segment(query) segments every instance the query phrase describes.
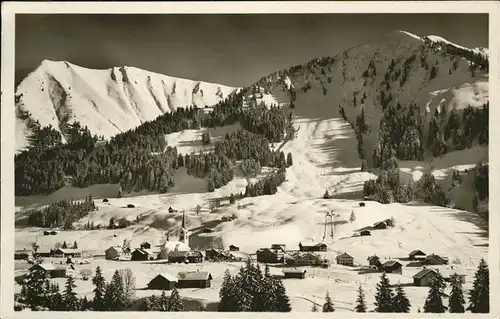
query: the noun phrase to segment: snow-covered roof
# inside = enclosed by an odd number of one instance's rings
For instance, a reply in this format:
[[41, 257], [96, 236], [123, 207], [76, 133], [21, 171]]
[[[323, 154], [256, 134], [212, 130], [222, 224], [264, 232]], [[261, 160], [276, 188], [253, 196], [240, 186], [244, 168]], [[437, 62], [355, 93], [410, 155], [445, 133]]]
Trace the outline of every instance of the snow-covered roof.
[[170, 282], [177, 282], [177, 277], [171, 274], [167, 273], [161, 273], [157, 275], [153, 280], [157, 278], [158, 277], [162, 277]]
[[186, 280], [210, 280], [213, 278], [212, 277], [211, 273], [207, 272], [192, 271], [190, 272], [179, 272], [177, 277], [179, 281]]
[[400, 264], [398, 265], [402, 266], [402, 264], [395, 260], [390, 260], [392, 261], [387, 261], [381, 266], [386, 267], [392, 267], [396, 265], [396, 264]]
[[353, 257], [348, 254], [344, 252], [344, 253], [341, 254], [336, 257], [337, 259], [341, 258], [345, 258], [354, 259]]
[[284, 273], [306, 273], [307, 271], [305, 269], [301, 268], [286, 268], [281, 271]]
[[430, 273], [432, 273], [436, 274], [436, 271], [432, 269], [428, 268], [424, 268], [413, 276], [413, 278], [420, 279], [418, 278], [423, 278], [425, 276]]

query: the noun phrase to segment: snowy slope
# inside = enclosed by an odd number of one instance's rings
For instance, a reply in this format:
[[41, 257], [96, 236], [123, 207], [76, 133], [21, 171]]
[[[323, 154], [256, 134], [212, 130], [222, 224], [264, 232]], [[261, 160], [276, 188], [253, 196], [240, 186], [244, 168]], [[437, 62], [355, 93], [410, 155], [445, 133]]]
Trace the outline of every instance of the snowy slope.
[[[312, 60], [307, 63], [275, 72], [261, 79], [252, 87], [246, 90], [246, 103], [253, 103], [254, 99], [257, 103], [289, 105], [294, 98], [295, 114], [313, 117], [326, 111], [329, 117], [338, 116], [340, 107], [344, 109], [349, 122], [353, 123], [364, 108], [365, 118], [371, 132], [363, 138], [365, 154], [372, 154], [373, 146], [377, 138], [380, 123], [383, 113], [381, 105], [382, 91], [386, 98], [392, 96], [390, 104], [394, 106], [399, 102], [404, 109], [413, 102], [419, 107], [423, 119], [437, 110], [449, 112], [453, 109], [460, 110], [470, 106], [479, 107], [486, 103], [489, 97], [488, 74], [480, 70], [470, 71], [471, 62], [462, 56], [450, 54], [429, 44], [444, 42], [442, 38], [433, 37], [429, 40], [404, 31], [396, 31], [375, 40], [349, 49], [335, 56]], [[466, 50], [487, 55], [487, 49], [479, 48]], [[436, 76], [431, 78], [432, 68], [436, 69]], [[395, 63], [390, 72], [391, 61]], [[367, 161], [371, 162], [371, 156], [367, 156]], [[457, 45], [458, 49], [466, 49]]]
[[[123, 66], [105, 70], [96, 70], [84, 68], [65, 61], [58, 62], [45, 60], [39, 67], [25, 78], [19, 85], [16, 92], [18, 111], [30, 112], [32, 121], [38, 120], [42, 127], [50, 125], [58, 130], [73, 121], [78, 121], [83, 125], [88, 127], [93, 134], [103, 135], [107, 138], [135, 127], [160, 115], [180, 107], [195, 105], [199, 107], [209, 106], [215, 104], [233, 92], [236, 88], [215, 84], [171, 77], [133, 67]], [[16, 149], [21, 149], [27, 145], [26, 137], [29, 133], [28, 122], [19, 119], [16, 123]]]

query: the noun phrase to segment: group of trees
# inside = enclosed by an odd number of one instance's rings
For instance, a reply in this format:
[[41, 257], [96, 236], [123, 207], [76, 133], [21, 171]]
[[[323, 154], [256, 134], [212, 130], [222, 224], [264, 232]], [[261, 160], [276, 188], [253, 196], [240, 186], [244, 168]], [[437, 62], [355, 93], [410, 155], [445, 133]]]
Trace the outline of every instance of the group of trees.
[[45, 309], [55, 311], [83, 311], [87, 310], [100, 311], [122, 311], [127, 309], [134, 300], [135, 278], [131, 270], [127, 269], [116, 270], [111, 280], [107, 285], [102, 273], [100, 267], [98, 266], [92, 279], [94, 296], [92, 300], [85, 298], [79, 298], [74, 289], [76, 288], [75, 279], [71, 276], [67, 277], [64, 291], [61, 293], [58, 285], [50, 282], [42, 269], [36, 269], [31, 271], [22, 285], [21, 293], [16, 297], [17, 301], [33, 310], [41, 310]]
[[251, 132], [267, 138], [271, 142], [279, 142], [283, 140], [285, 136], [285, 130], [289, 123], [289, 117], [284, 108], [276, 106], [268, 108], [265, 106], [258, 106], [260, 107], [249, 108], [243, 111], [241, 115], [240, 122], [243, 128]]
[[263, 273], [259, 265], [255, 266], [249, 258], [244, 267], [241, 267], [238, 273], [234, 276], [230, 274], [229, 270], [226, 270], [221, 288], [219, 292], [220, 301], [217, 309], [221, 312], [291, 312], [290, 301], [281, 279], [270, 274], [269, 266], [266, 265]]
[[[442, 313], [446, 312], [455, 313], [463, 313], [468, 310], [474, 313], [489, 313], [489, 273], [488, 266], [482, 258], [475, 274], [473, 286], [472, 290], [470, 291], [469, 306], [465, 308], [465, 301], [463, 291], [462, 284], [458, 275], [454, 274], [450, 277], [450, 282], [451, 290], [449, 294], [445, 294], [446, 282], [438, 270], [431, 282], [428, 293], [423, 309], [424, 313]], [[375, 300], [375, 311], [387, 313], [393, 312], [402, 313], [409, 313], [411, 305], [402, 287], [398, 283], [394, 292], [385, 273], [383, 273], [376, 287]], [[358, 295], [355, 308], [356, 312], [366, 312], [367, 308], [363, 291], [361, 285], [358, 290]], [[448, 306], [446, 306], [444, 298], [448, 298]]]
[[396, 159], [393, 150], [391, 159], [385, 161], [377, 179], [372, 179], [364, 182], [363, 193], [365, 197], [369, 197], [381, 203], [385, 204], [393, 202], [405, 203], [410, 202], [414, 199], [414, 192], [412, 183], [406, 184], [402, 183], [398, 166], [398, 160]]
[[286, 179], [286, 172], [285, 168], [281, 168], [276, 172], [275, 172], [253, 184], [247, 184], [244, 195], [246, 197], [255, 197], [265, 195], [271, 195], [277, 193], [277, 187], [281, 185]]
[[416, 188], [415, 192], [418, 198], [421, 198], [424, 202], [435, 205], [440, 206], [446, 207], [450, 203], [450, 199], [447, 197], [442, 188], [437, 182], [434, 176], [431, 172], [425, 172], [419, 180], [415, 183]]
[[489, 210], [488, 206], [489, 200], [489, 165], [478, 163], [475, 168], [474, 173], [473, 188], [475, 192], [475, 195], [473, 199], [473, 208], [474, 212], [480, 215], [483, 219], [488, 220], [489, 216]]
[[381, 120], [378, 140], [373, 149], [373, 163], [374, 167], [379, 167], [395, 153], [395, 157], [400, 160], [422, 160], [423, 156], [422, 133], [422, 126], [418, 107], [414, 104], [409, 106], [407, 112], [403, 112], [400, 104], [395, 107], [389, 105], [385, 111]]
[[28, 212], [28, 217], [27, 221], [30, 226], [51, 228], [58, 227], [62, 227], [65, 229], [73, 229], [72, 223], [88, 215], [88, 213], [97, 209], [94, 201], [90, 195], [83, 201], [63, 200], [53, 203], [42, 209], [33, 210]]
[[184, 311], [184, 306], [179, 294], [178, 290], [174, 287], [169, 298], [163, 290], [160, 296], [153, 295], [145, 299], [144, 310], [147, 311], [170, 312], [175, 312]]
[[187, 168], [187, 173], [198, 178], [203, 178], [208, 177], [208, 191], [212, 192], [212, 191], [225, 185], [233, 179], [234, 173], [233, 164], [228, 157], [221, 153], [208, 152], [210, 153], [201, 153], [197, 155], [192, 154], [189, 158], [189, 161], [185, 165]]

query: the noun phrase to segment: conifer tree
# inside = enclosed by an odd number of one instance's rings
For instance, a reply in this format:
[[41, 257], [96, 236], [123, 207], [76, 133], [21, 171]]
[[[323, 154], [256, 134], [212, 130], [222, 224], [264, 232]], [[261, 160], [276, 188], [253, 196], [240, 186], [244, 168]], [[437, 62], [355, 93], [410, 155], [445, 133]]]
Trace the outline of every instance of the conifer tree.
[[356, 312], [366, 312], [367, 308], [366, 307], [365, 298], [362, 287], [363, 286], [359, 285], [358, 292], [358, 296], [356, 302], [356, 306], [355, 308]]
[[281, 279], [277, 278], [270, 278], [271, 282], [272, 280], [276, 286], [276, 311], [281, 312], [289, 312], [291, 311], [291, 307], [289, 298], [286, 293], [286, 290]]
[[490, 304], [489, 299], [489, 269], [487, 264], [484, 259], [481, 259], [474, 277], [474, 281], [472, 290], [470, 292], [469, 303], [469, 307], [466, 309], [469, 310], [473, 313], [489, 313]]
[[218, 305], [218, 312], [228, 312], [237, 311], [234, 307], [235, 305], [233, 301], [233, 296], [234, 292], [233, 289], [234, 283], [229, 270], [226, 270], [224, 274], [223, 280], [219, 294], [220, 301]]
[[104, 297], [105, 302], [107, 310], [114, 311], [120, 311], [125, 309], [126, 305], [126, 301], [124, 293], [124, 289], [123, 285], [122, 278], [118, 270], [117, 269], [114, 273], [110, 283], [107, 285]]
[[59, 311], [64, 310], [63, 299], [63, 298], [60, 292], [59, 285], [57, 284], [50, 284], [50, 287], [47, 294], [48, 296], [47, 301], [47, 305], [49, 309], [55, 311]]
[[352, 210], [349, 221], [352, 222], [354, 222], [356, 220], [354, 212]]
[[68, 247], [66, 241], [64, 241], [61, 247], [63, 249], [67, 249]]
[[173, 312], [183, 311], [184, 309], [184, 307], [178, 291], [175, 287], [174, 288], [171, 293], [171, 295], [168, 302], [168, 311]]
[[375, 297], [375, 306], [376, 304], [375, 312], [382, 312], [386, 313], [389, 312], [393, 312], [393, 306], [392, 302], [393, 298], [393, 293], [391, 287], [390, 289], [390, 284], [385, 272], [381, 276], [380, 282], [376, 286], [377, 291]]
[[86, 296], [83, 296], [85, 297], [80, 300], [80, 309], [78, 310], [83, 311], [89, 310], [89, 306], [90, 304]]
[[396, 287], [395, 291], [396, 291], [395, 295], [393, 299], [393, 306], [394, 312], [399, 313], [408, 313], [410, 309], [411, 306], [409, 301], [402, 287], [398, 284]]
[[33, 309], [44, 304], [43, 296], [45, 295], [45, 285], [46, 280], [45, 275], [42, 269], [37, 268], [30, 272], [27, 278], [22, 287], [21, 295], [26, 304], [29, 308]]
[[312, 312], [318, 312], [318, 309], [316, 304], [314, 302], [311, 309]]
[[80, 309], [79, 300], [77, 296], [76, 292], [74, 292], [74, 288], [76, 288], [75, 282], [72, 276], [68, 276], [66, 281], [65, 288], [65, 289], [63, 293], [63, 299], [64, 309], [66, 311], [77, 311]]
[[78, 249], [78, 245], [75, 239], [73, 246], [73, 249]]
[[449, 312], [452, 313], [464, 313], [465, 311], [464, 305], [465, 303], [464, 297], [463, 295], [462, 284], [458, 275], [457, 274], [453, 274], [450, 279], [451, 279], [451, 292], [449, 298]]
[[102, 311], [106, 310], [106, 304], [105, 306], [104, 296], [106, 288], [106, 283], [104, 278], [102, 275], [101, 267], [97, 266], [94, 277], [92, 278], [92, 282], [95, 288], [93, 289], [94, 294], [93, 301], [92, 299], [93, 309], [96, 311]]
[[324, 199], [329, 199], [330, 196], [328, 190], [326, 190], [323, 196]]
[[427, 298], [424, 305], [424, 313], [444, 313], [447, 308], [444, 304], [442, 299], [445, 295], [444, 290], [447, 287], [441, 274], [437, 270], [435, 277], [432, 279]]
[[292, 154], [290, 153], [288, 153], [287, 156], [287, 160], [286, 160], [288, 168], [289, 167], [293, 165], [293, 163]]
[[335, 310], [333, 306], [333, 303], [330, 296], [328, 290], [325, 297], [325, 302], [322, 309], [322, 312], [334, 312]]

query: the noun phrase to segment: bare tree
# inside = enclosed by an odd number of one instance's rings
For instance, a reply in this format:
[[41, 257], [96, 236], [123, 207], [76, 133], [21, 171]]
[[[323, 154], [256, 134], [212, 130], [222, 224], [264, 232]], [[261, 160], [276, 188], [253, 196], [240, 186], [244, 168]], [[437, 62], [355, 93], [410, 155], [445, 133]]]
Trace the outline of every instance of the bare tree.
[[85, 269], [81, 269], [79, 273], [81, 277], [83, 280], [87, 280], [91, 277], [92, 273], [92, 271], [90, 269], [86, 268]]
[[130, 301], [135, 297], [136, 280], [134, 275], [130, 268], [125, 268], [127, 269], [122, 269], [120, 270], [120, 274], [122, 278], [123, 283], [124, 295], [127, 300]]

